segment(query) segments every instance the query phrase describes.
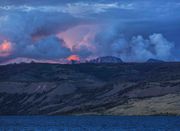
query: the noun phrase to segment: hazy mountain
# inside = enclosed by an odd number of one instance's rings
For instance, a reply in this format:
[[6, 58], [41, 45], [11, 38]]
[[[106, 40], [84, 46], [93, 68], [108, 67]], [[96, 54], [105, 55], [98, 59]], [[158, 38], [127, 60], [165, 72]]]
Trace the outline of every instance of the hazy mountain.
[[166, 61], [155, 59], [151, 59], [153, 58], [149, 59], [148, 58], [147, 63], [162, 63]]
[[81, 64], [69, 65], [47, 64], [42, 64], [32, 63], [30, 64], [24, 64], [0, 66], [0, 115], [37, 115], [42, 114], [48, 115], [81, 114], [126, 115], [180, 115], [180, 63], [154, 63], [150, 64], [146, 63], [100, 64]]
[[95, 59], [90, 60], [88, 63], [123, 63], [123, 62], [120, 58], [112, 56], [105, 56], [103, 57], [99, 57]]

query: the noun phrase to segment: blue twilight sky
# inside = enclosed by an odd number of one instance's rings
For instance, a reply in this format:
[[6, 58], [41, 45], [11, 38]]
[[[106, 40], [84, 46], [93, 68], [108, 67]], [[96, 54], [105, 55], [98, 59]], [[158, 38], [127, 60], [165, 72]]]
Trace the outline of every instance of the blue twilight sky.
[[0, 63], [12, 60], [24, 58], [42, 61], [60, 62], [72, 55], [78, 55], [83, 60], [101, 56], [110, 55], [120, 57], [125, 61], [145, 61], [150, 58], [175, 61], [176, 60], [180, 60], [180, 36], [179, 38], [180, 32], [180, 0], [99, 0], [31, 0], [0, 0]]

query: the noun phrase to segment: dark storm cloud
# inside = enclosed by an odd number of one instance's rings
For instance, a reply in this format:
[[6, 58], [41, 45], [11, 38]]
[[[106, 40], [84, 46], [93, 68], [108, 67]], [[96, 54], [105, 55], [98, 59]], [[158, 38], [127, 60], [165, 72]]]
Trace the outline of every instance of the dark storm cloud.
[[[141, 61], [145, 60], [151, 57], [168, 60], [167, 59], [175, 60], [180, 57], [177, 52], [180, 48], [178, 44], [180, 41], [179, 37], [178, 24], [174, 24], [180, 22], [180, 17], [179, 13], [180, 9], [180, 2], [177, 0], [168, 1], [170, 0], [151, 0], [147, 1], [141, 0], [128, 0], [124, 1], [114, 0], [109, 1], [103, 0], [68, 0], [64, 1], [56, 0], [45, 0], [41, 1], [33, 0], [0, 0], [0, 47], [5, 49], [3, 44], [4, 40], [8, 40], [13, 49], [5, 51], [0, 49], [0, 54], [4, 53], [11, 53], [7, 56], [0, 56], [0, 61], [3, 61], [19, 57], [24, 57], [38, 59], [58, 59], [65, 58], [69, 55], [73, 54], [77, 54], [84, 58], [87, 58], [92, 56], [107, 55], [114, 55], [122, 57], [126, 60]], [[73, 50], [69, 48], [67, 41], [71, 40], [56, 39], [59, 32], [63, 32], [77, 26], [86, 24], [90, 25], [94, 24], [100, 27], [98, 32], [94, 32], [94, 40], [90, 40], [90, 42], [85, 41], [84, 45], [76, 46]], [[84, 35], [77, 32], [75, 34], [84, 39]], [[89, 48], [88, 44], [92, 44], [93, 48]]]
[[[54, 14], [49, 13], [45, 13], [31, 12], [27, 13], [23, 12], [5, 12], [3, 16], [0, 19], [1, 22], [0, 27], [0, 35], [5, 37], [0, 41], [2, 42], [4, 38], [12, 42], [13, 43], [12, 47], [13, 49], [10, 56], [5, 57], [9, 59], [17, 57], [40, 58], [49, 59], [55, 59], [67, 57], [70, 53], [69, 54], [70, 50], [65, 47], [62, 48], [63, 42], [64, 41], [57, 41], [57, 39], [55, 36], [56, 33], [65, 30], [70, 27], [76, 25], [77, 23], [81, 23], [81, 21], [77, 20], [77, 19], [62, 13], [61, 14], [53, 13]], [[4, 56], [1, 60], [5, 60]], [[56, 44], [57, 48], [54, 48]], [[34, 48], [31, 51], [30, 48]]]
[[23, 52], [26, 56], [26, 53], [27, 55], [28, 53], [31, 58], [46, 59], [51, 59], [51, 60], [55, 59], [59, 59], [60, 57], [65, 58], [63, 57], [67, 57], [71, 54], [69, 49], [65, 47], [63, 41], [60, 41], [57, 37], [53, 36], [49, 36], [49, 37], [43, 39], [32, 45], [30, 45], [25, 48], [25, 52]]

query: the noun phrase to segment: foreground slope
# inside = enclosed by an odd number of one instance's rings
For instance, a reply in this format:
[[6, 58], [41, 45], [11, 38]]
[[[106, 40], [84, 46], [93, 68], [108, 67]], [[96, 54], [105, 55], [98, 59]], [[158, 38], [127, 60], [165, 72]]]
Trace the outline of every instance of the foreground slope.
[[33, 63], [31, 64], [24, 64], [0, 66], [0, 115], [22, 115], [43, 114], [54, 115], [77, 114], [77, 115], [90, 114], [117, 115], [180, 115], [180, 63], [142, 63], [102, 64], [86, 64], [68, 65], [46, 64], [39, 64]]

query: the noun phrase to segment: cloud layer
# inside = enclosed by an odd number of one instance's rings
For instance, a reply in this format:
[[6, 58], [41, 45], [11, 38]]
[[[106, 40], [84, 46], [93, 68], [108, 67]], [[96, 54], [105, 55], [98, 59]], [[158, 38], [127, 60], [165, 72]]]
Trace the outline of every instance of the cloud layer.
[[0, 3], [0, 63], [10, 60], [22, 57], [32, 59], [41, 60], [58, 61], [66, 58], [71, 55], [79, 55], [82, 60], [105, 55], [112, 55], [120, 57], [125, 61], [144, 61], [150, 58], [154, 58], [166, 60], [178, 60], [180, 56], [177, 52], [180, 48], [179, 44], [180, 40], [177, 34], [179, 34], [178, 22], [180, 22], [180, 17], [178, 13], [180, 10], [180, 3], [176, 0], [170, 2], [166, 0], [154, 1], [156, 0], [144, 1], [140, 0], [130, 1], [121, 1], [113, 0], [108, 2], [103, 0], [93, 1], [86, 0], [84, 1], [79, 0], [75, 1], [69, 0], [62, 2], [56, 0], [48, 1], [31, 1], [26, 2], [18, 1], [14, 1], [7, 0]]

